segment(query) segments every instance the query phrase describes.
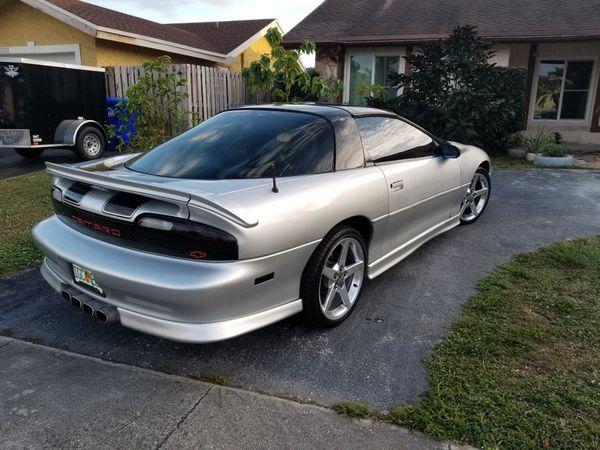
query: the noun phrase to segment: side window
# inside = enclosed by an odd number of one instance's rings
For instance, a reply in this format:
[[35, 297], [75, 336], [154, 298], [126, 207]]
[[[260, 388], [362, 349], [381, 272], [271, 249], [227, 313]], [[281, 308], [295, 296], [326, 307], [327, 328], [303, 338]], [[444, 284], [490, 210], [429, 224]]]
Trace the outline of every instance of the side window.
[[373, 162], [380, 162], [411, 158], [415, 158], [431, 156], [435, 155], [436, 146], [432, 138], [413, 126], [399, 119], [387, 117], [365, 117], [356, 119], [359, 132], [361, 136], [364, 148], [371, 158]]

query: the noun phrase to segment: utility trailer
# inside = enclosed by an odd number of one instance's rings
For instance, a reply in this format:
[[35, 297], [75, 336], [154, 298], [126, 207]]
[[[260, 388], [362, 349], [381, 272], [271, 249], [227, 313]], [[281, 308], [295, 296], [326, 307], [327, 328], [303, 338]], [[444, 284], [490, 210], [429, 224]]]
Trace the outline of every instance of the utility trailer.
[[107, 123], [105, 76], [104, 69], [99, 68], [12, 58], [0, 58], [0, 148], [12, 148], [22, 157], [33, 158], [40, 156], [43, 151], [53, 148], [72, 148], [83, 161], [99, 158], [104, 152], [108, 141], [105, 127]]

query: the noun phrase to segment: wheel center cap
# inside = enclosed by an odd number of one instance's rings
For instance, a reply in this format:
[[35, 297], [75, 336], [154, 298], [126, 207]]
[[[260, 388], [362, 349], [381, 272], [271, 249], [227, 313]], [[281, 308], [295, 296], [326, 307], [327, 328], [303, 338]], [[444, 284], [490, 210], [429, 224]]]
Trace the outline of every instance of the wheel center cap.
[[334, 277], [336, 281], [335, 285], [338, 289], [344, 286], [344, 283], [348, 275], [346, 270], [340, 270], [335, 273], [335, 277]]

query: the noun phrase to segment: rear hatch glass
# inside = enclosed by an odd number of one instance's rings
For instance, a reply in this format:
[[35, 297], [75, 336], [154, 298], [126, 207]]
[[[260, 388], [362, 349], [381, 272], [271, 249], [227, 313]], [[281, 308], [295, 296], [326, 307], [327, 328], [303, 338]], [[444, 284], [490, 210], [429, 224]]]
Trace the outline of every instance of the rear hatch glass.
[[283, 177], [323, 173], [332, 171], [334, 166], [334, 132], [331, 123], [321, 117], [301, 112], [250, 109], [228, 111], [217, 115], [189, 131], [165, 143], [127, 164], [128, 169], [143, 173], [167, 177], [211, 180], [228, 179], [266, 178], [272, 176]]

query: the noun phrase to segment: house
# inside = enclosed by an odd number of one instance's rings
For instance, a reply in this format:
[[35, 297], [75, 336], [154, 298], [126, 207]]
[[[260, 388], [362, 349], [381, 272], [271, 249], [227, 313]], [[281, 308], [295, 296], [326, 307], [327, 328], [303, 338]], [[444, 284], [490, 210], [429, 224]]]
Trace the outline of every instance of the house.
[[175, 63], [186, 63], [213, 66], [218, 65], [240, 70], [272, 48], [264, 36], [270, 27], [280, 27], [275, 19], [177, 24], [162, 24], [76, 0], [0, 0], [0, 55], [100, 67], [141, 64], [145, 59], [153, 59], [161, 55], [169, 55]]
[[345, 85], [344, 102], [361, 103], [365, 85], [379, 84], [386, 87], [388, 74], [410, 70], [402, 57], [408, 53], [418, 51], [419, 46], [427, 42], [445, 38], [458, 25], [476, 25], [480, 35], [493, 43], [496, 54], [492, 61], [500, 66], [527, 68], [527, 112], [526, 129], [532, 132], [542, 128], [548, 131], [559, 131], [567, 142], [600, 144], [600, 8], [597, 1], [581, 0], [503, 0], [476, 0], [467, 2], [454, 0], [326, 0], [284, 37], [284, 45], [289, 48], [295, 47], [305, 39], [316, 41], [316, 70], [330, 79], [337, 78], [343, 80]]

